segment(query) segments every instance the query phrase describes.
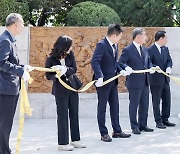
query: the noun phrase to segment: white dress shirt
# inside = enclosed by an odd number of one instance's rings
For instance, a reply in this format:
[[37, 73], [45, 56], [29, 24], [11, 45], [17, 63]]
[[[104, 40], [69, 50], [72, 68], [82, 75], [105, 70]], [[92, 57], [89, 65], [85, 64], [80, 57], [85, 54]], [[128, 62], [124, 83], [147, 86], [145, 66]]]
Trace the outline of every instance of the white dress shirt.
[[[113, 54], [115, 57], [115, 52], [116, 52], [113, 46], [113, 44], [108, 38], [107, 36], [106, 38], [113, 50]], [[116, 48], [117, 50], [117, 44], [115, 44]]]
[[141, 56], [140, 45], [134, 41], [133, 42], [133, 43], [137, 49], [139, 53], [140, 57]]
[[65, 59], [63, 58], [64, 59], [60, 59], [60, 62], [62, 66], [66, 66], [65, 63]]
[[161, 55], [161, 47], [156, 41], [155, 44], [158, 49]]

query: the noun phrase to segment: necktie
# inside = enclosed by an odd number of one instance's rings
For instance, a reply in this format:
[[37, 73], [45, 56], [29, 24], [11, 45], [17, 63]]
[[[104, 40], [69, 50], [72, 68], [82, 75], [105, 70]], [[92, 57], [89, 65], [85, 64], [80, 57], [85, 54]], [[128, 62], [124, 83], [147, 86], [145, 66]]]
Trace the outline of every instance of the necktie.
[[144, 63], [144, 54], [142, 48], [142, 46], [140, 46], [140, 49], [141, 57]]
[[163, 60], [163, 46], [161, 46], [160, 49], [161, 49], [160, 54]]
[[18, 52], [16, 51], [18, 51], [17, 46], [15, 40], [13, 44], [14, 44], [14, 52], [16, 56], [16, 58], [19, 64], [19, 62]]
[[114, 44], [112, 46], [114, 49], [113, 53], [115, 58], [117, 51], [116, 45]]

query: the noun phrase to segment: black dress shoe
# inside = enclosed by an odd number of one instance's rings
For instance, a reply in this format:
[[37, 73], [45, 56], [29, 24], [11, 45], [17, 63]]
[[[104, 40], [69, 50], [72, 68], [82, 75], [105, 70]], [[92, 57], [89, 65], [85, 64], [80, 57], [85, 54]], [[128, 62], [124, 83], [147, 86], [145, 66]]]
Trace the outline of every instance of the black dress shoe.
[[144, 127], [140, 127], [139, 130], [142, 131], [148, 132], [152, 132], [155, 131], [147, 126]]
[[167, 126], [162, 123], [156, 123], [156, 127], [161, 129], [165, 129], [166, 127]]
[[123, 132], [117, 133], [113, 132], [112, 137], [115, 138], [128, 138], [132, 135], [130, 134], [126, 134]]
[[163, 124], [169, 127], [174, 127], [175, 125], [175, 124], [168, 121], [163, 121]]
[[111, 137], [107, 134], [102, 136], [101, 135], [101, 140], [105, 142], [111, 142], [112, 141]]
[[132, 133], [135, 134], [139, 135], [140, 133], [141, 135], [141, 130], [140, 132], [139, 128], [134, 128], [136, 129], [132, 129]]

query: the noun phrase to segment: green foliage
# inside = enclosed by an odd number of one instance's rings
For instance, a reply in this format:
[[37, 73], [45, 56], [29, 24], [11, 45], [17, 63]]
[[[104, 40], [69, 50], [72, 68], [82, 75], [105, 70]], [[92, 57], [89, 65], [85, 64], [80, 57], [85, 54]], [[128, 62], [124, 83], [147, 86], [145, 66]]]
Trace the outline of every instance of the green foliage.
[[[5, 19], [9, 13], [16, 12], [22, 14], [25, 21], [25, 23], [29, 23], [35, 26], [42, 26], [46, 25], [50, 21], [55, 26], [64, 25], [68, 25], [66, 24], [73, 25], [73, 24], [80, 25], [84, 24], [87, 26], [91, 26], [91, 25], [95, 26], [104, 25], [102, 26], [108, 25], [108, 20], [110, 23], [115, 22], [119, 22], [121, 18], [121, 23], [125, 26], [180, 26], [180, 0], [110, 0], [90, 0], [97, 3], [106, 4], [109, 8], [108, 10], [106, 6], [104, 13], [102, 10], [103, 6], [99, 4], [89, 6], [87, 10], [83, 8], [82, 11], [88, 14], [85, 18], [84, 13], [81, 18], [81, 13], [75, 12], [71, 15], [78, 15], [75, 20], [79, 19], [77, 24], [77, 20], [72, 23], [71, 19], [67, 18], [67, 16], [71, 10], [73, 10], [75, 5], [81, 2], [89, 1], [87, 0], [0, 0], [0, 25], [5, 25]], [[112, 14], [115, 14], [114, 11], [118, 14], [120, 16], [115, 15], [116, 17]], [[109, 11], [112, 7], [113, 11]], [[96, 13], [100, 11], [102, 13]]]
[[118, 15], [114, 10], [107, 6], [99, 3], [96, 3], [88, 1], [89, 2], [82, 2], [78, 4], [77, 3], [69, 13], [67, 17], [68, 20], [67, 23], [68, 26], [106, 26], [110, 24], [115, 22], [120, 23], [120, 19]]
[[180, 26], [180, 1], [179, 0], [175, 0], [173, 3], [173, 7], [174, 5], [173, 10], [173, 15], [175, 16], [174, 20], [175, 24], [175, 26]]
[[[32, 24], [34, 26], [43, 26], [48, 23], [51, 19], [52, 16], [55, 16], [60, 12], [66, 7], [65, 4], [64, 0], [27, 0], [29, 5], [29, 10], [30, 14], [29, 19], [30, 24]], [[55, 19], [54, 22], [56, 21]]]
[[22, 15], [25, 21], [29, 20], [28, 19], [29, 12], [28, 5], [27, 1], [25, 0], [20, 1], [12, 0], [0, 0], [0, 25], [3, 25], [1, 26], [5, 25], [5, 21], [8, 14], [13, 13], [13, 12], [18, 13]]
[[114, 9], [118, 14], [121, 19], [122, 24], [125, 26], [151, 26], [173, 26], [174, 24], [173, 22], [172, 5], [173, 7], [172, 2], [176, 0], [174, 0], [128, 0], [116, 0], [112, 1], [104, 0], [95, 0], [93, 1], [98, 2], [104, 4], [105, 4]]

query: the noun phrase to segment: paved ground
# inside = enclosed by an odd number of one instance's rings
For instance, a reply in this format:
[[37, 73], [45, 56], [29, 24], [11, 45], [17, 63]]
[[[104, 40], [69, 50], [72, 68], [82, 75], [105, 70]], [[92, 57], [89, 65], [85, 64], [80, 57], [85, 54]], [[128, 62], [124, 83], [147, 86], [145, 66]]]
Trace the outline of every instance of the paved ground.
[[[148, 133], [144, 132], [140, 135], [133, 135], [128, 139], [115, 139], [110, 143], [101, 142], [98, 130], [97, 123], [95, 118], [81, 118], [80, 120], [81, 140], [86, 144], [87, 148], [83, 149], [75, 149], [71, 152], [57, 151], [57, 140], [56, 119], [26, 119], [22, 142], [21, 147], [21, 154], [59, 154], [57, 153], [66, 154], [72, 153], [75, 154], [180, 154], [180, 120], [175, 117], [171, 118], [171, 121], [176, 123], [177, 125], [176, 127], [163, 130], [155, 128], [155, 124], [151, 116], [149, 119], [149, 126], [155, 129], [153, 133]], [[18, 127], [18, 121], [15, 121], [11, 136], [11, 148], [13, 152], [15, 149], [16, 140]], [[128, 133], [132, 133], [129, 126], [129, 118], [121, 118], [121, 125], [124, 131]], [[107, 121], [107, 125], [109, 129], [109, 135], [111, 132], [110, 120], [108, 117]], [[12, 153], [15, 154], [15, 152]]]

